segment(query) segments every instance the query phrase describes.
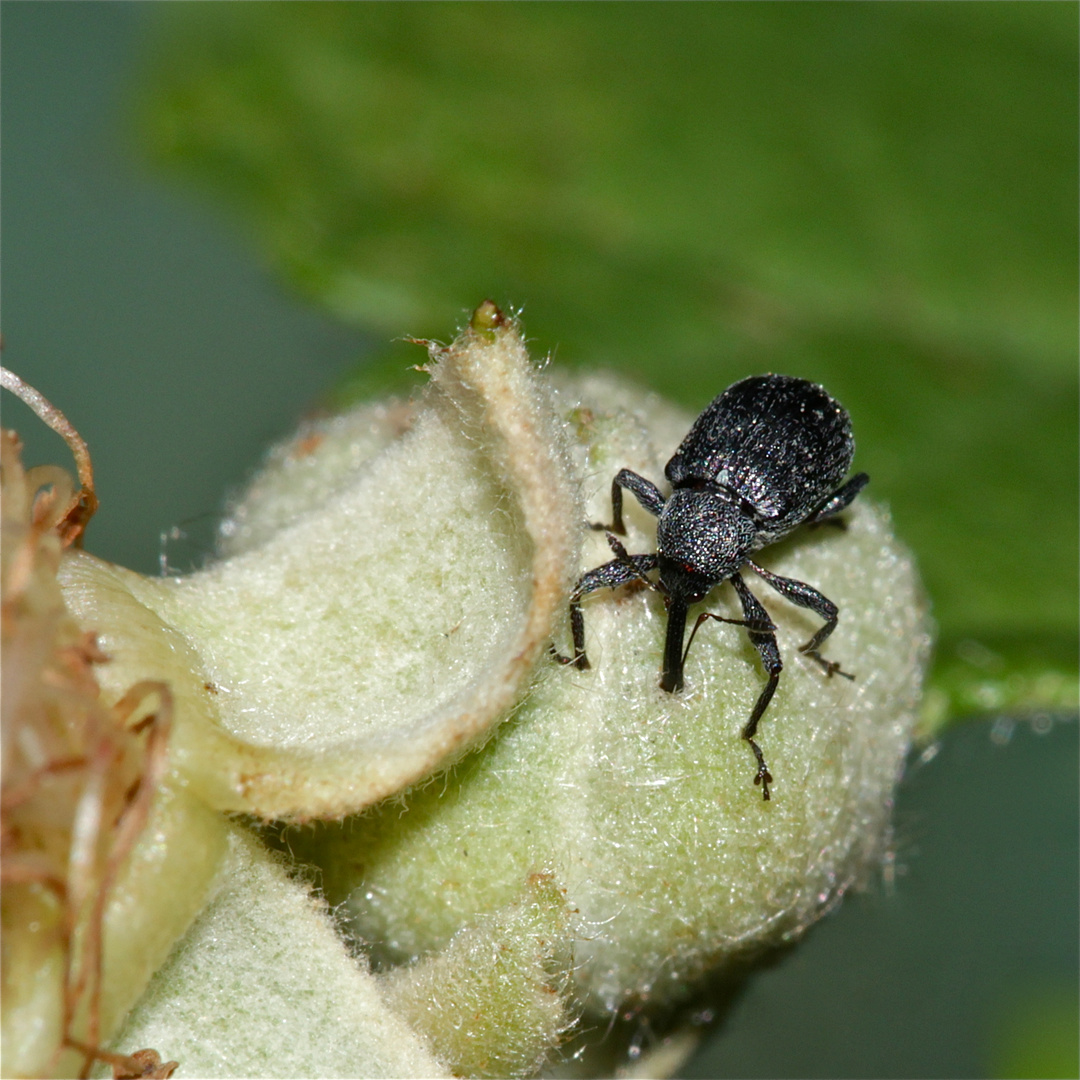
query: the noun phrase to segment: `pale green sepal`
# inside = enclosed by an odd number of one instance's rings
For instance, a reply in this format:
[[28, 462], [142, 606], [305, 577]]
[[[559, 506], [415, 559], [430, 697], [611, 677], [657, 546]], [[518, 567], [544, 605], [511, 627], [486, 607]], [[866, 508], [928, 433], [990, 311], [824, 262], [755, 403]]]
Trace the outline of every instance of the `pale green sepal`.
[[431, 1077], [448, 1075], [408, 1026], [387, 1007], [372, 976], [362, 964], [349, 955], [326, 910], [305, 885], [289, 878], [281, 860], [241, 829], [233, 827], [227, 882], [179, 943], [112, 1044], [119, 1052], [153, 1046], [164, 1058], [179, 1062], [178, 1075], [193, 1077]]

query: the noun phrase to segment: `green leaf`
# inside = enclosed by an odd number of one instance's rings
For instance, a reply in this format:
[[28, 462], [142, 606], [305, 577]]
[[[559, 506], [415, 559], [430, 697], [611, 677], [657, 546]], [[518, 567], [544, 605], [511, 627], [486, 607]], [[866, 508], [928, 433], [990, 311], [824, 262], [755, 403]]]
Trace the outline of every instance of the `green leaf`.
[[[916, 548], [944, 639], [982, 642], [997, 655], [1010, 709], [1046, 705], [1036, 688], [1058, 680], [1052, 707], [1074, 707], [1077, 666], [1077, 81], [1075, 5], [960, 5], [168, 5], [151, 72], [143, 125], [157, 159], [205, 184], [243, 211], [268, 259], [299, 289], [341, 317], [391, 338], [405, 333], [443, 337], [483, 295], [526, 306], [529, 331], [562, 362], [619, 365], [697, 408], [738, 375], [778, 369], [822, 380], [850, 408], [873, 494], [890, 502], [900, 531]], [[985, 675], [945, 653], [934, 680], [939, 717], [978, 712]]]
[[1050, 985], [1034, 987], [1026, 986], [1018, 989], [1008, 1011], [1003, 1010], [996, 1027], [990, 1075], [1001, 1080], [1026, 1077], [1075, 1077], [1080, 1069], [1077, 1032], [1078, 995], [1075, 985]]

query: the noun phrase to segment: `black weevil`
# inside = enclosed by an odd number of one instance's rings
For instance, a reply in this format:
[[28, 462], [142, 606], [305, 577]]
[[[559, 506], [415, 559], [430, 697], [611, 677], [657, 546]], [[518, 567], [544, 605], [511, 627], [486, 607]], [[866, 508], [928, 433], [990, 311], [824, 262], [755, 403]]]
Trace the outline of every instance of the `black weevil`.
[[[598, 588], [614, 588], [639, 579], [663, 593], [668, 619], [660, 688], [670, 692], [680, 691], [689, 643], [683, 645], [688, 608], [725, 580], [732, 582], [745, 618], [733, 621], [707, 612], [699, 615], [689, 641], [708, 618], [744, 625], [769, 677], [742, 732], [756, 756], [758, 768], [755, 778], [767, 800], [772, 779], [754, 735], [779, 682], [782, 663], [772, 620], [738, 571], [747, 565], [785, 598], [820, 615], [826, 623], [800, 648], [827, 671], [851, 677], [818, 652], [837, 624], [838, 607], [810, 585], [774, 574], [751, 560], [750, 555], [785, 536], [801, 524], [823, 522], [845, 509], [869, 480], [864, 472], [843, 483], [855, 452], [849, 415], [822, 387], [802, 379], [772, 374], [743, 379], [725, 390], [702, 412], [664, 470], [673, 492], [666, 500], [654, 483], [627, 469], [620, 470], [612, 484], [613, 525], [592, 527], [605, 530], [616, 558], [581, 577], [569, 603], [575, 655], [560, 660], [587, 669], [581, 599]], [[622, 488], [629, 490], [658, 521], [656, 553], [629, 555], [613, 533], [624, 534]], [[659, 568], [656, 585], [645, 575]]]

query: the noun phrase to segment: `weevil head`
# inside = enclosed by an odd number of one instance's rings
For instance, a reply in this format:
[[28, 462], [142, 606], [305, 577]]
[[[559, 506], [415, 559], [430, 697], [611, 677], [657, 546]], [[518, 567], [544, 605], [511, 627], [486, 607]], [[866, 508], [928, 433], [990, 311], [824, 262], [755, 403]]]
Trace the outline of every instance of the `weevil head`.
[[754, 522], [717, 490], [684, 488], [675, 490], [667, 501], [659, 520], [657, 532], [657, 548], [661, 588], [670, 597], [681, 597], [687, 605], [700, 601], [718, 583], [731, 576], [744, 562], [756, 539]]

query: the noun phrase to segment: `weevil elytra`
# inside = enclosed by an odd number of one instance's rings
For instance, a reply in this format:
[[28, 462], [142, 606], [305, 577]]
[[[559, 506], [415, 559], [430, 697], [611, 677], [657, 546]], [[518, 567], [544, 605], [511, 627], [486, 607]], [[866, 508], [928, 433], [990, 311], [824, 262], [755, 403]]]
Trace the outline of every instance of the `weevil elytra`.
[[[689, 643], [707, 618], [744, 626], [769, 677], [742, 731], [758, 762], [755, 778], [767, 800], [772, 777], [754, 735], [777, 687], [783, 666], [776, 638], [776, 627], [739, 572], [747, 566], [790, 602], [813, 611], [826, 621], [800, 650], [820, 664], [827, 674], [850, 676], [818, 651], [838, 623], [838, 606], [809, 584], [774, 574], [751, 559], [753, 553], [777, 541], [802, 524], [823, 522], [844, 510], [869, 481], [863, 472], [844, 482], [855, 452], [848, 412], [820, 386], [799, 378], [770, 374], [743, 379], [725, 390], [702, 412], [664, 470], [673, 492], [666, 498], [650, 480], [622, 468], [612, 482], [612, 525], [593, 525], [606, 531], [615, 558], [583, 575], [571, 596], [570, 611], [574, 655], [560, 660], [587, 669], [581, 598], [600, 588], [615, 588], [640, 578], [663, 595], [668, 615], [660, 687], [669, 692], [680, 691]], [[656, 553], [629, 555], [615, 534], [625, 535], [622, 507], [623, 489], [629, 490], [647, 511], [658, 518]], [[688, 607], [703, 600], [717, 584], [730, 581], [740, 601], [744, 619], [732, 620], [706, 612], [700, 614], [684, 649]], [[659, 569], [656, 583], [646, 575]]]

